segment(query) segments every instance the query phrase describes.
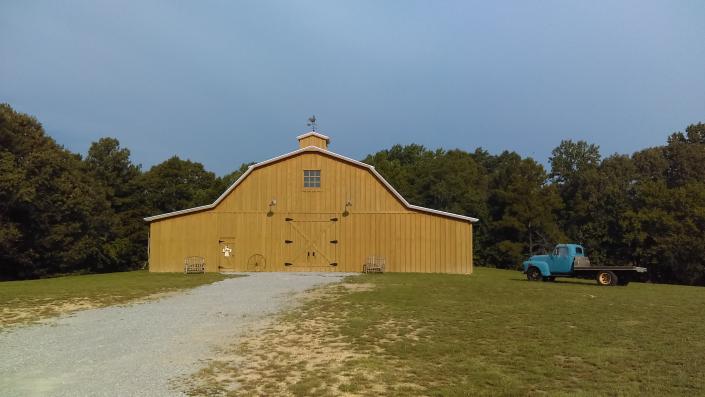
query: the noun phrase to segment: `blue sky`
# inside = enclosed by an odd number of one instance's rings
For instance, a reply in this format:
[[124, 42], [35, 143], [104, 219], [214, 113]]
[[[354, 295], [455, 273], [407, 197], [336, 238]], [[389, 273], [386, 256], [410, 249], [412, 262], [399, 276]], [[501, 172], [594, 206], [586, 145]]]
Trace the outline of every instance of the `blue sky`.
[[357, 159], [397, 143], [472, 150], [480, 146], [494, 153], [509, 149], [544, 162], [561, 139], [584, 139], [601, 147], [603, 154], [626, 153], [663, 143], [667, 135], [705, 117], [705, 1], [530, 1], [345, 1], [60, 1], [4, 1], [0, 2], [0, 101], [38, 117], [55, 140], [74, 151], [85, 153], [90, 143], [102, 136], [114, 136], [133, 152], [133, 159], [147, 168], [175, 154], [199, 162], [218, 174], [229, 172], [244, 162], [264, 160], [296, 148], [295, 136], [306, 131], [306, 118], [314, 113], [319, 119], [321, 131], [332, 137], [331, 150]]

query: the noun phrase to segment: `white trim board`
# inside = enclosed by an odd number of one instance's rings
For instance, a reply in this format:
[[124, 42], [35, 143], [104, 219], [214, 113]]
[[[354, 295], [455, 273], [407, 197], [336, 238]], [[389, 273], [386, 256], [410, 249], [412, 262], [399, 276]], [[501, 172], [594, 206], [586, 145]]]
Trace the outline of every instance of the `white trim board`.
[[[315, 146], [308, 146], [280, 156], [249, 166], [246, 172], [241, 175], [232, 185], [211, 204], [167, 213], [144, 218], [145, 221], [150, 222], [167, 218], [210, 209], [214, 208], [238, 186], [253, 170], [284, 159], [306, 152], [316, 152], [334, 157], [349, 163], [366, 168], [381, 182], [385, 185], [402, 204], [408, 209], [452, 218], [459, 219], [473, 223], [479, 219], [471, 217], [428, 208], [414, 205], [411, 204], [379, 174], [373, 166], [329, 151]], [[310, 134], [319, 134], [312, 132]]]
[[310, 131], [310, 132], [302, 134], [296, 137], [298, 141], [299, 140], [311, 136], [315, 136], [322, 139], [326, 140], [326, 143], [330, 144], [330, 137], [327, 136], [319, 133], [315, 131]]

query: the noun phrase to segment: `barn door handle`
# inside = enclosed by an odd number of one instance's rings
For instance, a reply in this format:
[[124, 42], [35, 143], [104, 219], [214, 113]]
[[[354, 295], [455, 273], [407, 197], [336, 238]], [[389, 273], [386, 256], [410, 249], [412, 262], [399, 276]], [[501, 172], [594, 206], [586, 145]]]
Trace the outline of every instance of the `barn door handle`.
[[312, 256], [315, 257], [315, 252], [316, 251], [312, 252]]
[[331, 240], [330, 243], [335, 244], [339, 243], [338, 242], [338, 240]]
[[311, 253], [309, 252], [311, 251], [307, 252], [307, 257], [310, 257]]
[[285, 240], [285, 242], [284, 240], [285, 244], [290, 244], [294, 242], [291, 240]]

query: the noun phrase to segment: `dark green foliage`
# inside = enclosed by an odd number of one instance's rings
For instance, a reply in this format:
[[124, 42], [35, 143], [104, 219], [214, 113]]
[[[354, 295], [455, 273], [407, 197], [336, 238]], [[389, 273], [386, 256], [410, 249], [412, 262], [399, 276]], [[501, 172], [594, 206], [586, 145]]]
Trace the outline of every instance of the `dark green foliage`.
[[98, 271], [112, 264], [101, 248], [104, 237], [103, 232], [110, 228], [110, 221], [104, 217], [95, 215], [109, 212], [108, 204], [94, 187], [93, 179], [84, 172], [80, 158], [55, 143], [53, 139], [46, 136], [41, 125], [32, 117], [14, 112], [8, 105], [0, 105], [0, 231], [0, 278], [26, 278], [79, 271]]
[[589, 246], [595, 238], [594, 234], [599, 232], [590, 229], [591, 221], [597, 217], [596, 208], [599, 200], [600, 174], [599, 170], [601, 158], [598, 147], [583, 141], [575, 142], [568, 140], [561, 142], [558, 147], [554, 149], [550, 158], [552, 182], [557, 188], [564, 202], [564, 208], [561, 212], [559, 218], [562, 229], [574, 242], [582, 242]]
[[651, 281], [662, 282], [705, 285], [705, 124], [699, 123], [686, 128], [686, 133], [676, 133], [670, 136], [667, 146], [649, 149], [636, 153], [633, 157], [637, 172], [631, 196], [632, 208], [625, 214], [623, 222], [629, 226], [625, 230], [625, 245], [630, 247], [634, 261], [648, 267]]
[[477, 186], [486, 187], [487, 180], [481, 167], [470, 154], [459, 149], [447, 151], [441, 149], [431, 151], [419, 145], [412, 144], [407, 146], [396, 145], [391, 148], [369, 156], [362, 161], [372, 165], [410, 202], [445, 211], [474, 216], [486, 214], [486, 200], [485, 189], [478, 189]]
[[222, 179], [205, 170], [201, 164], [172, 158], [143, 174], [138, 165], [131, 163], [129, 150], [121, 147], [115, 138], [103, 138], [92, 144], [85, 159], [66, 150], [46, 135], [40, 123], [33, 117], [15, 112], [9, 105], [1, 104], [0, 109], [0, 279], [36, 278], [69, 273], [108, 272], [144, 267], [146, 258], [147, 226], [143, 220], [145, 216], [211, 203], [226, 188], [234, 174]]
[[476, 264], [515, 269], [527, 255], [540, 252], [558, 242], [578, 242], [586, 246], [594, 263], [619, 265], [634, 264], [648, 267], [651, 281], [660, 282], [705, 285], [705, 137], [705, 124], [699, 123], [687, 127], [684, 133], [672, 133], [666, 146], [646, 149], [629, 156], [615, 155], [602, 159], [598, 146], [582, 141], [562, 141], [552, 154], [550, 175], [534, 160], [508, 152], [495, 156], [479, 148], [475, 152], [430, 150], [418, 145], [398, 146], [369, 155], [364, 161], [372, 165], [412, 203], [481, 218], [474, 228]]
[[558, 227], [557, 214], [563, 204], [554, 185], [547, 185], [547, 176], [543, 167], [530, 158], [523, 159], [516, 153], [505, 152], [493, 159], [491, 166], [487, 171], [490, 180], [489, 189], [489, 216], [486, 220], [488, 236], [487, 240], [490, 244], [482, 249], [485, 253], [483, 260], [502, 268], [516, 268], [529, 254], [549, 250], [552, 243], [562, 239], [562, 233]]
[[108, 271], [125, 270], [141, 267], [146, 260], [147, 233], [147, 226], [141, 219], [148, 214], [144, 204], [140, 197], [141, 188], [138, 177], [141, 173], [140, 166], [132, 164], [130, 160], [130, 151], [125, 148], [121, 148], [118, 140], [113, 138], [102, 138], [97, 142], [92, 143], [84, 163], [86, 172], [92, 176], [96, 183], [96, 189], [103, 193], [105, 199], [110, 206], [110, 210], [104, 214], [95, 214], [96, 218], [105, 216], [110, 228], [103, 231], [102, 248], [103, 253], [111, 259], [112, 268], [102, 270]]
[[[364, 162], [373, 165], [410, 203], [479, 218], [474, 227], [476, 264], [516, 269], [527, 255], [543, 252], [557, 242], [578, 242], [586, 246], [594, 262], [604, 264], [633, 264], [647, 266], [651, 281], [705, 285], [705, 124], [697, 123], [671, 135], [665, 146], [645, 149], [630, 156], [613, 155], [603, 159], [598, 146], [582, 141], [563, 141], [552, 152], [550, 175], [538, 162], [509, 151], [495, 156], [484, 150], [431, 150], [419, 145], [396, 146], [365, 157]], [[212, 203], [247, 170], [250, 163], [220, 178], [197, 163], [174, 156], [144, 172], [130, 160], [130, 151], [113, 138], [103, 138], [92, 144], [85, 159], [64, 149], [44, 133], [42, 126], [33, 117], [15, 112], [9, 105], [0, 105], [0, 279], [33, 278], [69, 273], [118, 271], [139, 268], [145, 264], [148, 232], [144, 217]]]
[[655, 282], [705, 285], [705, 124], [700, 123], [686, 127], [686, 133], [677, 132], [671, 135], [666, 146], [645, 149], [630, 156], [615, 155], [600, 161], [598, 147], [581, 142], [563, 141], [551, 159], [554, 181], [560, 191], [565, 208], [560, 217], [562, 228], [571, 241], [581, 242], [588, 247], [593, 262], [609, 264], [634, 264], [648, 267], [648, 277]]
[[218, 181], [214, 173], [206, 171], [202, 164], [187, 160], [183, 160], [175, 155], [162, 163], [154, 166], [148, 171], [142, 175], [140, 183], [143, 188], [143, 195], [145, 202], [151, 213], [156, 214], [170, 212], [211, 203], [220, 193], [213, 190]]

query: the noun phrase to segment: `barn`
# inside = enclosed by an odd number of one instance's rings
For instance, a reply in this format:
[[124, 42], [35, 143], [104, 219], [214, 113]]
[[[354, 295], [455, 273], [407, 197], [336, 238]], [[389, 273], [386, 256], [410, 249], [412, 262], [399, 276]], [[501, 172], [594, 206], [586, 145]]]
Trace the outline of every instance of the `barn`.
[[383, 258], [386, 271], [470, 274], [473, 269], [473, 224], [477, 219], [470, 217], [412, 205], [403, 198], [372, 166], [329, 151], [330, 138], [318, 132], [309, 132], [297, 137], [299, 146], [298, 150], [253, 165], [212, 204], [144, 218], [149, 224], [149, 269], [153, 272], [183, 272], [185, 257], [205, 257], [206, 271], [318, 271], [359, 272], [370, 257]]

